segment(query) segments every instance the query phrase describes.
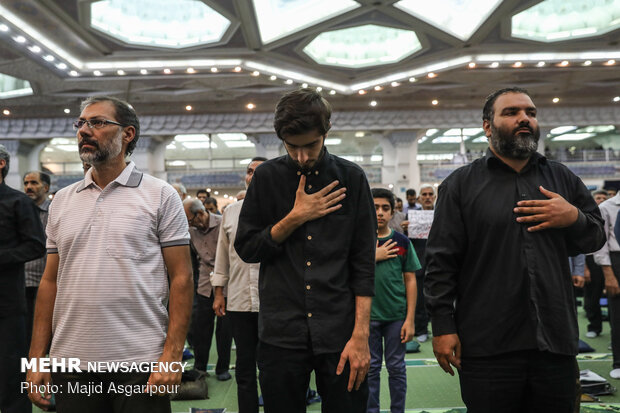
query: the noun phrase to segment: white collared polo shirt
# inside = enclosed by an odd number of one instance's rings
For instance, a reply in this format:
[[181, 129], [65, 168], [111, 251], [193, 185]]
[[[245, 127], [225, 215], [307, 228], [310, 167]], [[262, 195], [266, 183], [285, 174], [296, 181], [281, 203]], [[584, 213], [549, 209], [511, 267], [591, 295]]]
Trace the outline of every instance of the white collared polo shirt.
[[87, 172], [85, 179], [59, 191], [50, 206], [46, 232], [48, 253], [57, 253], [59, 257], [56, 298], [52, 325], [53, 337], [49, 357], [79, 357], [83, 369], [89, 361], [126, 361], [147, 362], [156, 361], [162, 353], [168, 325], [167, 305], [169, 296], [168, 279], [161, 248], [189, 244], [188, 225], [179, 196], [172, 186], [161, 180], [139, 172], [131, 161], [119, 176], [102, 190], [92, 180], [92, 169]]

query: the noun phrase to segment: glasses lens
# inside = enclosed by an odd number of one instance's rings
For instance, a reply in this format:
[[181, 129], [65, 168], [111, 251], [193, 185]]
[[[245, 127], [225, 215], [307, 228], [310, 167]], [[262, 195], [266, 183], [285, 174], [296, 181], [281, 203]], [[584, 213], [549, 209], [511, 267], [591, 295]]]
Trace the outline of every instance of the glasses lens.
[[94, 120], [90, 120], [90, 125], [92, 125], [92, 127], [97, 129], [101, 128], [107, 123], [105, 120], [97, 119], [92, 119]]
[[86, 122], [82, 120], [78, 120], [73, 122], [73, 128], [76, 130], [80, 129], [84, 124]]

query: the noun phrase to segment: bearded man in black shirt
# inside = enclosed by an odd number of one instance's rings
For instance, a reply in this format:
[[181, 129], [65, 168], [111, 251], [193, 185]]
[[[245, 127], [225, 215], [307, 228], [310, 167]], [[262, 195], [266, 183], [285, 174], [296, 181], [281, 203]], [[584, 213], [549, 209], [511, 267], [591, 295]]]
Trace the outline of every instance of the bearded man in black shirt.
[[573, 411], [575, 400], [576, 363], [578, 328], [568, 256], [597, 251], [605, 241], [600, 211], [581, 180], [561, 164], [547, 159], [536, 152], [540, 133], [537, 118], [537, 110], [526, 90], [518, 88], [497, 90], [487, 98], [483, 111], [483, 128], [489, 140], [489, 148], [485, 156], [455, 171], [440, 185], [434, 220], [427, 244], [425, 296], [433, 327], [433, 349], [440, 365], [447, 373], [454, 374], [451, 364], [459, 370], [462, 397], [470, 413], [539, 412], [569, 413]]
[[260, 262], [259, 287], [260, 308], [259, 317], [259, 342], [257, 358], [259, 377], [266, 412], [305, 412], [310, 374], [314, 369], [323, 412], [366, 412], [368, 394], [366, 378], [370, 359], [368, 343], [371, 298], [374, 294], [374, 263], [376, 240], [376, 215], [372, 196], [364, 173], [359, 166], [330, 154], [325, 147], [325, 139], [330, 126], [331, 109], [328, 102], [312, 89], [302, 89], [285, 95], [277, 105], [274, 124], [277, 135], [283, 142], [287, 155], [264, 162], [256, 171], [247, 192], [240, 215], [235, 245], [238, 254], [245, 262]]

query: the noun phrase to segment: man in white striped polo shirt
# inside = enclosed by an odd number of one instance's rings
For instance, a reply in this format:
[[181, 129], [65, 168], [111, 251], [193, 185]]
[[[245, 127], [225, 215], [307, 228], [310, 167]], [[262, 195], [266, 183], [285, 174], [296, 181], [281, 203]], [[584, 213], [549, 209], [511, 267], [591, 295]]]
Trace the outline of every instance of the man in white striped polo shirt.
[[[50, 207], [47, 230], [48, 259], [37, 297], [30, 359], [45, 357], [48, 349], [50, 358], [79, 358], [81, 372], [52, 372], [58, 412], [170, 412], [170, 403], [166, 393], [180, 382], [181, 370], [167, 371], [152, 367], [145, 371], [114, 372], [100, 365], [112, 362], [133, 366], [156, 362], [163, 366], [181, 361], [191, 309], [193, 289], [189, 251], [189, 233], [181, 202], [175, 190], [165, 182], [139, 172], [134, 163], [124, 160], [135, 148], [139, 135], [139, 122], [133, 108], [125, 102], [109, 97], [92, 97], [83, 102], [79, 120], [75, 122], [80, 158], [92, 165], [83, 180], [59, 191]], [[30, 369], [27, 381], [39, 386], [50, 382], [50, 374]], [[30, 398], [38, 407], [47, 408], [50, 395], [41, 394], [30, 386]], [[89, 367], [95, 363], [99, 366], [95, 373]]]

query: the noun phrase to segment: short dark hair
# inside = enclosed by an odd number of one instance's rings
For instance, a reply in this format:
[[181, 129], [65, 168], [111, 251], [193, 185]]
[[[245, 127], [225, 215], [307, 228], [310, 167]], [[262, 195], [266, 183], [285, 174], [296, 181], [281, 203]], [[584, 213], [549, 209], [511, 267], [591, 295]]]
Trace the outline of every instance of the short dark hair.
[[277, 135], [282, 141], [286, 136], [303, 134], [317, 130], [321, 135], [325, 135], [329, 130], [331, 126], [330, 120], [332, 111], [331, 106], [315, 89], [309, 88], [302, 88], [286, 94], [280, 99], [276, 106], [274, 121], [274, 127]]
[[403, 200], [401, 198], [397, 197], [396, 198], [396, 202], [401, 202], [402, 204]]
[[601, 190], [597, 190], [593, 192], [592, 191], [592, 196], [599, 195], [603, 195], [608, 196], [608, 194], [606, 190], [602, 189]]
[[373, 188], [372, 190], [371, 188], [372, 197], [375, 198], [382, 198], [387, 199], [390, 205], [391, 211], [393, 212], [395, 207], [394, 194], [390, 191], [388, 189], [382, 188]]
[[134, 108], [127, 102], [117, 98], [109, 96], [92, 96], [83, 101], [80, 106], [80, 110], [83, 111], [88, 106], [92, 104], [106, 101], [112, 103], [115, 109], [115, 120], [123, 125], [123, 127], [129, 126], [133, 126], [135, 130], [135, 135], [133, 140], [127, 145], [125, 156], [128, 156], [132, 154], [137, 144], [140, 134], [140, 124]]
[[486, 98], [483, 110], [482, 121], [491, 121], [494, 116], [494, 104], [497, 98], [502, 95], [508, 93], [518, 93], [527, 95], [528, 97], [530, 96], [529, 92], [525, 89], [518, 87], [510, 87], [497, 90], [492, 93]]
[[209, 193], [209, 192], [204, 189], [200, 189], [196, 192], [196, 196], [197, 196], [202, 193], [207, 194], [208, 197]]
[[260, 162], [264, 162], [268, 160], [267, 158], [261, 156], [257, 156], [253, 158], [252, 158], [250, 162], [250, 163], [259, 161]]
[[416, 195], [416, 190], [411, 188], [406, 190], [406, 196], [413, 196], [415, 197]]
[[217, 201], [216, 199], [211, 197], [207, 197], [203, 203], [204, 204], [212, 204], [217, 207]]
[[0, 160], [4, 160], [5, 162], [5, 167], [2, 169], [1, 174], [3, 179], [6, 177], [9, 171], [10, 163], [10, 154], [7, 149], [4, 145], [0, 144]]
[[39, 175], [39, 178], [41, 182], [45, 184], [49, 187], [51, 186], [51, 179], [49, 175], [47, 173], [35, 170], [31, 171], [27, 171], [23, 176], [23, 180], [25, 180], [26, 176], [29, 174], [35, 173]]

